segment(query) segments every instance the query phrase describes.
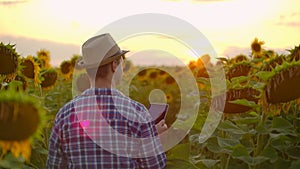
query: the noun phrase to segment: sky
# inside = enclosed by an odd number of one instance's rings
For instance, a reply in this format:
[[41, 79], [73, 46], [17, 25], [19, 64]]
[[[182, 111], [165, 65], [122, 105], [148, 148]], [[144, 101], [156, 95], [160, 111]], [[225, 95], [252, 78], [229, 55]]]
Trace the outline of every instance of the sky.
[[[300, 4], [300, 0], [128, 0], [124, 1], [120, 0], [108, 0], [106, 1], [96, 0], [5, 0], [0, 0], [0, 42], [16, 44], [17, 51], [21, 56], [36, 55], [37, 50], [44, 49], [49, 50], [51, 55], [51, 63], [56, 66], [64, 60], [70, 59], [75, 54], [80, 54], [80, 48], [82, 43], [102, 28], [122, 18], [138, 14], [149, 13], [165, 14], [176, 17], [189, 23], [198, 29], [209, 41], [213, 47], [218, 57], [232, 57], [242, 53], [247, 55], [250, 54], [250, 46], [255, 37], [266, 42], [264, 48], [282, 52], [300, 44], [300, 12], [299, 8]], [[121, 48], [128, 48], [132, 53], [132, 58], [140, 53], [145, 57], [142, 59], [137, 59], [140, 63], [146, 59], [148, 64], [157, 59], [152, 58], [165, 57], [164, 63], [169, 62], [166, 58], [174, 56], [186, 64], [192, 59], [200, 56], [191, 56], [193, 54], [181, 44], [171, 39], [165, 38], [158, 36], [141, 35], [128, 39], [120, 44]], [[154, 52], [145, 52], [145, 46], [152, 48]], [[183, 33], [187, 36], [193, 36], [183, 30]]]

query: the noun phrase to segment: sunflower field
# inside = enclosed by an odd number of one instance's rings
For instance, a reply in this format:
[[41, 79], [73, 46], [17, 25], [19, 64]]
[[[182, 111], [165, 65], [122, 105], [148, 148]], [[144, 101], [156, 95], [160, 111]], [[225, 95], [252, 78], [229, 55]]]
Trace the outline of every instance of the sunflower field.
[[[199, 169], [205, 168], [220, 169], [256, 169], [260, 168], [267, 169], [281, 168], [296, 169], [300, 168], [300, 45], [288, 50], [286, 54], [279, 54], [271, 50], [263, 49], [264, 42], [255, 38], [249, 47], [251, 54], [242, 54], [228, 58], [218, 58], [217, 63], [211, 63], [209, 55], [205, 55], [185, 66], [154, 66], [145, 68], [134, 64], [129, 60], [124, 64], [123, 83], [117, 88], [133, 99], [138, 101], [148, 107], [151, 102], [164, 102], [170, 104], [166, 120], [167, 126], [173, 126], [178, 119], [187, 122], [193, 121], [192, 127], [187, 134], [177, 145], [166, 152], [168, 160], [166, 168]], [[21, 56], [16, 52], [15, 45], [0, 43], [0, 168], [9, 169], [38, 169], [45, 168], [48, 150], [48, 142], [53, 121], [59, 109], [76, 95], [90, 87], [87, 76], [84, 70], [76, 70], [76, 61], [80, 56], [76, 55], [64, 61], [56, 68], [50, 64], [50, 51], [43, 49], [37, 51], [36, 56]], [[203, 142], [199, 142], [199, 137], [210, 109], [222, 112], [222, 117], [217, 127], [209, 138]], [[226, 85], [225, 96], [211, 93], [213, 74], [219, 71], [220, 67], [224, 70]], [[180, 81], [186, 81], [190, 74], [195, 80], [196, 88], [191, 88], [188, 82], [185, 87], [180, 85]], [[197, 107], [197, 115], [193, 116], [188, 113]], [[199, 98], [192, 97], [194, 92], [199, 93]], [[180, 113], [179, 109], [185, 109], [184, 113]], [[222, 101], [225, 107], [220, 106]]]

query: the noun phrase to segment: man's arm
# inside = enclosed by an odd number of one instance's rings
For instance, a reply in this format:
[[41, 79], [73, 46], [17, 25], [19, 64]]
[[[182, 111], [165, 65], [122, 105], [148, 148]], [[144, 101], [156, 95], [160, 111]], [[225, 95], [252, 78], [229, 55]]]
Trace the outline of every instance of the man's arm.
[[152, 169], [161, 169], [166, 167], [166, 155], [163, 150], [162, 146], [159, 140], [158, 133], [155, 124], [152, 122], [148, 123], [143, 123], [141, 126], [141, 136], [143, 139], [140, 146], [140, 153], [141, 158], [138, 159], [140, 165], [139, 167], [145, 169], [143, 168]]
[[61, 147], [62, 140], [61, 139], [61, 132], [60, 134], [61, 129], [59, 129], [58, 118], [57, 118], [54, 123], [50, 137], [49, 143], [47, 163], [46, 166], [47, 169], [61, 169], [68, 168], [67, 161], [63, 154]]

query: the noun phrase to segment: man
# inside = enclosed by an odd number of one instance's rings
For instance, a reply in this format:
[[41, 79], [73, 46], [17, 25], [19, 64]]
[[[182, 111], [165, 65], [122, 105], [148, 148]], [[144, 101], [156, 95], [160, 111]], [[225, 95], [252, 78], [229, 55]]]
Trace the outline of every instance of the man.
[[115, 88], [120, 82], [122, 77], [122, 63], [125, 55], [128, 51], [121, 50], [109, 34], [103, 34], [91, 38], [82, 45], [82, 53], [83, 59], [77, 63], [78, 67], [85, 68], [91, 83], [91, 87], [62, 107], [56, 116], [49, 142], [49, 152], [47, 162], [47, 168], [76, 168], [80, 169], [89, 168], [152, 168], [154, 169], [165, 168], [166, 164], [166, 156], [158, 138], [158, 132], [164, 132], [167, 128], [163, 120], [156, 126], [155, 126], [146, 108], [141, 104], [127, 97]]

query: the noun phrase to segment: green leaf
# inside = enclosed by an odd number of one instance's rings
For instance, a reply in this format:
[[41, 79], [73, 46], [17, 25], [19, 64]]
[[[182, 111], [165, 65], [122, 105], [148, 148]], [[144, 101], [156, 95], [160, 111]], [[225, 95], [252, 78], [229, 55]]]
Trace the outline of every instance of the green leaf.
[[197, 161], [197, 163], [195, 165], [200, 168], [212, 168], [219, 162], [221, 161], [219, 160], [205, 159], [204, 159]]
[[168, 151], [167, 155], [168, 159], [180, 159], [182, 160], [189, 161], [190, 145], [189, 143], [184, 143], [186, 144], [181, 144], [177, 145]]
[[293, 143], [292, 139], [284, 135], [281, 135], [276, 138], [273, 138], [271, 141], [271, 146], [276, 149], [280, 151], [283, 151], [289, 148]]
[[237, 76], [239, 77], [235, 77], [231, 78], [231, 82], [234, 83], [239, 83], [240, 85], [240, 83], [249, 81], [249, 77], [247, 76]]
[[241, 144], [239, 144], [233, 147], [233, 151], [231, 155], [232, 155], [233, 158], [237, 158], [249, 156], [249, 154], [246, 147]]
[[6, 168], [11, 169], [9, 168], [16, 169], [20, 169], [24, 166], [25, 160], [24, 158], [20, 156], [19, 158], [16, 158], [10, 153], [8, 154], [3, 158], [5, 159], [0, 159], [0, 168]]
[[281, 117], [275, 117], [272, 122], [272, 128], [274, 129], [285, 130], [293, 127], [293, 126], [290, 122], [285, 119]]
[[218, 129], [223, 131], [230, 132], [236, 134], [245, 134], [245, 131], [244, 131], [240, 128], [230, 121], [226, 120], [226, 121], [221, 122], [218, 127]]
[[292, 147], [286, 151], [286, 152], [290, 158], [296, 159], [300, 160], [300, 147], [298, 146], [296, 147]]
[[211, 79], [207, 78], [200, 77], [196, 79], [197, 82], [202, 83], [206, 85], [209, 85], [210, 87], [211, 82], [210, 84], [210, 80]]
[[259, 108], [259, 106], [253, 101], [249, 101], [246, 99], [236, 99], [238, 100], [228, 101], [231, 103], [242, 105], [247, 106], [253, 108]]
[[253, 157], [247, 156], [243, 156], [238, 158], [239, 159], [248, 164], [248, 165], [255, 166], [264, 162], [269, 159], [269, 158], [262, 156]]
[[296, 160], [298, 161], [293, 161], [290, 168], [288, 169], [299, 169], [300, 167], [300, 160]]
[[260, 71], [256, 73], [256, 77], [257, 76], [261, 79], [265, 81], [269, 80], [273, 75], [274, 77], [274, 73], [272, 72], [262, 71]]
[[278, 159], [274, 164], [274, 169], [282, 169], [289, 168], [291, 165], [290, 161], [282, 159], [283, 158], [278, 158]]
[[168, 159], [167, 162], [167, 167], [165, 168], [172, 169], [200, 169], [191, 163], [187, 161], [179, 159]]
[[266, 147], [268, 148], [265, 148], [261, 154], [261, 156], [264, 156], [270, 159], [270, 162], [273, 163], [278, 159], [278, 154], [276, 150], [270, 146]]
[[219, 146], [218, 141], [216, 137], [212, 137], [208, 139], [207, 142], [207, 146], [208, 150], [214, 153], [224, 153], [227, 151], [225, 150]]
[[237, 120], [238, 123], [245, 124], [251, 124], [255, 123], [256, 124], [260, 121], [260, 117], [258, 116], [254, 117], [242, 117]]
[[260, 134], [269, 134], [270, 132], [266, 127], [265, 125], [259, 124], [256, 128], [257, 133]]
[[238, 144], [240, 144], [239, 140], [234, 139], [230, 139], [218, 137], [217, 138], [219, 146], [224, 148], [228, 148], [233, 149], [231, 148]]

